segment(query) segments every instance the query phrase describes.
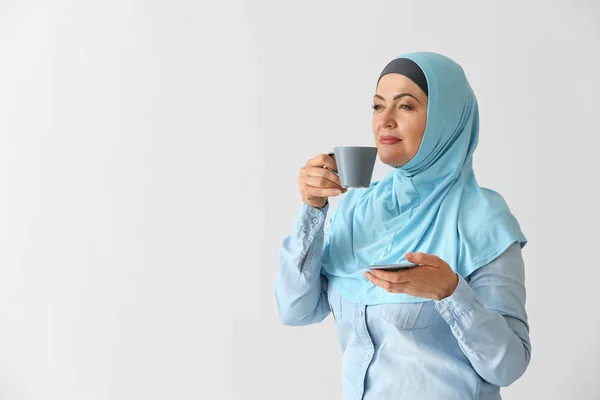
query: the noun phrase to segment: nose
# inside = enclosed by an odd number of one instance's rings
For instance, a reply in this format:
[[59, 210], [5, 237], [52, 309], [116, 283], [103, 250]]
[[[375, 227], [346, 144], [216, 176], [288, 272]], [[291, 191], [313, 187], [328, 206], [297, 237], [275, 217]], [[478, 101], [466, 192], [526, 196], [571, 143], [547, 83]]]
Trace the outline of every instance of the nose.
[[393, 114], [391, 111], [387, 111], [391, 108], [387, 108], [381, 115], [380, 113], [380, 118], [378, 126], [379, 130], [384, 129], [388, 129], [390, 130], [395, 128], [396, 127], [396, 123], [394, 117], [393, 119]]

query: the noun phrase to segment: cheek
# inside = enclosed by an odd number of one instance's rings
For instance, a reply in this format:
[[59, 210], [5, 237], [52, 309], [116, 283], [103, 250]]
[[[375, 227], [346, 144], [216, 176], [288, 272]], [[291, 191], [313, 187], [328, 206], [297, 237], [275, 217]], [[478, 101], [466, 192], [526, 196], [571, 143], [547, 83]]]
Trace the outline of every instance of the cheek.
[[418, 146], [422, 139], [424, 133], [425, 123], [423, 119], [419, 116], [415, 116], [415, 118], [405, 120], [404, 132], [408, 141], [417, 145]]
[[402, 132], [408, 142], [414, 142], [418, 137], [418, 127], [415, 123], [415, 121], [406, 119], [401, 122], [401, 123], [399, 127], [401, 132]]
[[424, 125], [417, 119], [411, 119], [410, 121], [406, 120], [403, 132], [405, 133], [406, 141], [406, 146], [409, 157], [414, 157], [418, 151], [423, 137]]

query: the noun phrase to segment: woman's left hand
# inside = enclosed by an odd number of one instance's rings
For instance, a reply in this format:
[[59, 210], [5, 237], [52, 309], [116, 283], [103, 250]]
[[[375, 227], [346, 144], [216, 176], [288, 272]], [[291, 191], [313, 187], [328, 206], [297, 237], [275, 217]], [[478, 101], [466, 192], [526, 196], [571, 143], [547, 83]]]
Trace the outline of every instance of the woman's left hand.
[[403, 269], [396, 271], [388, 271], [381, 269], [372, 269], [364, 274], [369, 281], [391, 293], [404, 293], [415, 296], [437, 300], [443, 299], [454, 293], [459, 281], [459, 277], [444, 260], [434, 255], [417, 252], [405, 254], [407, 260], [420, 265], [411, 268]]

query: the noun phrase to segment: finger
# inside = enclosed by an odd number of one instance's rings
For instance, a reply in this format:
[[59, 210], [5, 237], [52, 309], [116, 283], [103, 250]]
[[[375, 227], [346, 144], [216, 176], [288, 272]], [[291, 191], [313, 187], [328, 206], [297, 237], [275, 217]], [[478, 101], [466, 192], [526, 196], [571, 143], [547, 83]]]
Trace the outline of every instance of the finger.
[[327, 188], [327, 187], [312, 186], [307, 183], [305, 178], [298, 178], [300, 190], [304, 198], [317, 197], [324, 198], [336, 196], [340, 194], [335, 191], [339, 191], [340, 189], [336, 187], [331, 187]]
[[309, 160], [306, 165], [306, 167], [321, 167], [321, 168], [325, 166], [337, 172], [337, 166], [333, 157], [327, 154], [322, 153]]
[[372, 273], [372, 271], [367, 271], [364, 275], [369, 281], [378, 286], [384, 289], [389, 292], [394, 292], [399, 293], [403, 292], [405, 288], [403, 284], [394, 283], [384, 279], [382, 279]]
[[389, 281], [393, 283], [404, 283], [412, 281], [417, 276], [414, 270], [418, 267], [412, 267], [412, 268], [395, 271], [388, 271], [381, 269], [375, 269], [369, 270], [372, 274], [381, 279]]
[[314, 176], [306, 176], [305, 179], [306, 184], [313, 187], [322, 188], [333, 188], [341, 190], [343, 188], [337, 184], [328, 180], [328, 179], [322, 177]]
[[320, 167], [312, 167], [308, 168], [304, 168], [303, 171], [304, 175], [314, 177], [323, 178], [331, 182], [340, 188], [341, 188], [341, 184], [338, 176], [332, 172], [325, 168]]
[[305, 169], [313, 170], [313, 166], [322, 167], [318, 169], [327, 171], [325, 176], [329, 179], [338, 184], [342, 189], [342, 193], [346, 193], [348, 190], [348, 188], [342, 188], [337, 168], [337, 164], [335, 160], [335, 153], [328, 153], [326, 154], [320, 154], [309, 161], [306, 165]]
[[314, 187], [307, 184], [306, 185], [304, 191], [307, 195], [315, 197], [323, 197], [321, 198], [330, 197], [338, 196], [340, 189], [336, 188], [334, 188]]
[[313, 173], [313, 171], [315, 175], [318, 175], [323, 176], [332, 181], [341, 187], [341, 183], [337, 169], [334, 171], [326, 167], [321, 167], [323, 168], [319, 168], [311, 169], [309, 173]]
[[441, 266], [444, 262], [436, 255], [419, 252], [413, 252], [411, 253], [406, 253], [405, 256], [408, 261], [419, 264], [426, 265], [437, 266]]

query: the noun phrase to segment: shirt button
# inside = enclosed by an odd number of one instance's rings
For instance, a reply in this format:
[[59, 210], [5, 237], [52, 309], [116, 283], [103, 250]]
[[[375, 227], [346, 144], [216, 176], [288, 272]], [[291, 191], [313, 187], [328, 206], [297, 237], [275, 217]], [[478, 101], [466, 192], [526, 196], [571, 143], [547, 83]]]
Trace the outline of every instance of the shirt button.
[[443, 317], [448, 318], [450, 315], [450, 311], [446, 310], [445, 309], [442, 313]]
[[368, 355], [367, 353], [364, 357], [365, 362], [366, 361], [369, 361], [370, 357], [369, 353]]
[[312, 222], [315, 224], [319, 223], [319, 219], [315, 217], [315, 218], [312, 219]]
[[362, 310], [358, 310], [360, 311], [357, 311], [357, 315], [358, 317], [362, 317], [363, 313]]

